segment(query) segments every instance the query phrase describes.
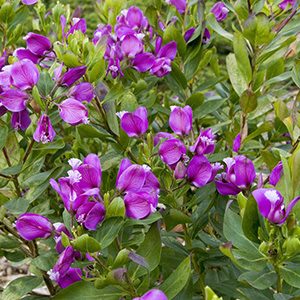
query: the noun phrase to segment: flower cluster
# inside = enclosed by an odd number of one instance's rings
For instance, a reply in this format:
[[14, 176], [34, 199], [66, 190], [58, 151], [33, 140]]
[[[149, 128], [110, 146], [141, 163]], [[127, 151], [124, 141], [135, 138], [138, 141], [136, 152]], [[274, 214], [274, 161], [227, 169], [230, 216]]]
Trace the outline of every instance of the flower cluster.
[[93, 42], [96, 44], [106, 42], [106, 49], [104, 57], [108, 63], [107, 75], [109, 72], [113, 78], [124, 75], [123, 70], [127, 66], [132, 67], [140, 72], [145, 72], [150, 71], [151, 74], [159, 77], [163, 77], [171, 71], [171, 63], [174, 59], [176, 55], [176, 42], [171, 42], [163, 46], [162, 45], [162, 39], [158, 36], [155, 43], [155, 54], [145, 51], [148, 42], [149, 44], [153, 38], [153, 30], [143, 12], [138, 8], [133, 6], [127, 10], [123, 10], [117, 18], [117, 23], [114, 28], [114, 32], [112, 32], [112, 25], [99, 25], [94, 34]]

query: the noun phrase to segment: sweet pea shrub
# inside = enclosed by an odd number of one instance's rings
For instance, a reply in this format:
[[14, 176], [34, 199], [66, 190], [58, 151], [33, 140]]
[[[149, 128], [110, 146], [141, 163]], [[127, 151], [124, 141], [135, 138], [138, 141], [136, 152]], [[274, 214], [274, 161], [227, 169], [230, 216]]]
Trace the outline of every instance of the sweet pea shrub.
[[9, 282], [0, 292], [2, 300], [35, 299], [163, 300], [216, 299], [298, 299], [300, 292], [300, 146], [299, 90], [300, 86], [299, 40], [300, 32], [299, 4], [297, 0], [234, 0], [230, 1], [178, 0], [121, 1], [117, 0], [83, 1], [0, 0], [0, 255], [14, 267], [26, 265], [29, 273]]

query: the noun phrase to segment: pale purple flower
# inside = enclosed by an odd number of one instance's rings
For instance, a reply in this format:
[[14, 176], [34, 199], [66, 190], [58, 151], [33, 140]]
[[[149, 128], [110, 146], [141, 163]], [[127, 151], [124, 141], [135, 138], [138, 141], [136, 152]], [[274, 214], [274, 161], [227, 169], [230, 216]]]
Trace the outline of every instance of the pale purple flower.
[[46, 52], [50, 51], [52, 47], [51, 41], [46, 37], [42, 35], [31, 32], [29, 32], [24, 38], [25, 42], [26, 40], [27, 48], [28, 50], [35, 55], [39, 56], [43, 56]]
[[[68, 71], [64, 73], [60, 79], [59, 78], [59, 83], [62, 85], [70, 86], [82, 77], [86, 72], [87, 67], [85, 66], [81, 66], [77, 67], [68, 69]], [[56, 78], [58, 77], [56, 73]]]
[[85, 33], [87, 29], [87, 27], [85, 19], [81, 18], [73, 18], [71, 24], [71, 26], [67, 34], [67, 36], [74, 33], [76, 31], [82, 31], [80, 32]]
[[32, 5], [38, 2], [38, 0], [21, 0], [22, 3], [26, 5]]
[[281, 178], [283, 174], [283, 165], [281, 160], [273, 169], [270, 174], [269, 179], [269, 183], [275, 187]]
[[228, 13], [229, 11], [228, 9], [222, 1], [218, 1], [220, 2], [215, 3], [211, 10], [211, 11], [215, 16], [217, 21], [220, 22], [227, 18]]
[[143, 296], [132, 299], [134, 300], [168, 300], [167, 296], [161, 291], [157, 289], [152, 289], [143, 295]]
[[28, 101], [28, 96], [26, 92], [20, 90], [10, 89], [12, 90], [7, 90], [1, 93], [0, 96], [0, 103], [8, 110], [12, 112], [20, 112], [24, 110], [25, 110], [27, 101]]
[[173, 166], [177, 164], [184, 156], [186, 153], [186, 148], [182, 141], [178, 139], [173, 138], [171, 139], [166, 140], [160, 145], [159, 150], [159, 154], [163, 162], [169, 165], [169, 166]]
[[278, 5], [278, 6], [281, 10], [285, 10], [287, 7], [289, 5], [293, 7], [295, 5], [296, 1], [297, 0], [285, 0], [281, 1]]
[[152, 67], [155, 61], [155, 58], [153, 54], [148, 52], [143, 52], [145, 53], [140, 53], [136, 55], [135, 56], [132, 63], [134, 68], [138, 71], [142, 73], [150, 70]]
[[240, 150], [241, 144], [241, 134], [239, 133], [240, 134], [236, 134], [238, 135], [234, 138], [232, 148], [234, 152], [238, 152]]
[[39, 79], [39, 72], [36, 66], [31, 60], [26, 59], [13, 63], [10, 69], [10, 74], [12, 82], [13, 85], [18, 88], [22, 90], [33, 88], [34, 85], [36, 85]]
[[37, 64], [39, 62], [40, 58], [40, 56], [33, 54], [29, 49], [21, 48], [17, 48], [14, 52], [14, 56], [18, 58], [20, 60], [27, 59], [31, 61], [35, 64]]
[[132, 34], [131, 35], [127, 35], [122, 38], [121, 43], [121, 50], [123, 55], [129, 57], [129, 58], [133, 58], [139, 53], [143, 51], [143, 44], [141, 40], [136, 36]]
[[194, 184], [197, 187], [202, 187], [206, 185], [208, 183], [212, 176], [212, 167], [210, 163], [206, 157], [204, 156], [194, 156], [189, 163], [189, 164], [186, 171], [187, 176], [190, 182]]
[[11, 120], [11, 124], [14, 129], [19, 130], [25, 131], [29, 126], [31, 123], [31, 121], [28, 110], [26, 109], [23, 110], [19, 112], [13, 112], [12, 115]]
[[82, 102], [83, 101], [91, 102], [91, 101], [94, 97], [94, 89], [92, 84], [88, 82], [82, 82], [74, 86], [69, 90], [68, 95], [70, 97]]
[[175, 6], [177, 10], [180, 14], [184, 14], [187, 6], [187, 4], [186, 0], [166, 0], [166, 3], [171, 5]]
[[52, 142], [56, 134], [52, 126], [51, 120], [50, 119], [47, 115], [43, 114], [39, 119], [38, 122], [37, 127], [33, 135], [33, 139], [37, 142], [40, 142], [44, 144], [50, 142]]
[[126, 134], [130, 137], [137, 137], [144, 134], [147, 131], [148, 127], [147, 110], [145, 107], [141, 106], [138, 108], [133, 112], [124, 112], [124, 111], [117, 114], [120, 118], [120, 121], [121, 127]]
[[169, 124], [174, 133], [178, 134], [179, 135], [188, 135], [192, 128], [192, 123], [193, 113], [191, 107], [187, 105], [183, 108], [176, 106], [171, 106], [171, 113], [169, 119]]
[[105, 209], [104, 205], [100, 202], [90, 201], [86, 201], [88, 202], [85, 202], [77, 209], [76, 216], [78, 223], [83, 224], [86, 229], [91, 230], [96, 230], [98, 224], [104, 220], [105, 214]]
[[70, 98], [68, 98], [58, 105], [60, 117], [67, 123], [71, 125], [85, 124], [89, 123], [88, 116], [88, 111], [86, 107], [80, 102], [74, 99]]
[[223, 159], [227, 166], [226, 168], [226, 172], [217, 175], [215, 181], [216, 187], [218, 191], [221, 195], [236, 195], [243, 190], [249, 188], [254, 181], [256, 176], [255, 168], [252, 161], [246, 157], [242, 155], [238, 155], [233, 158], [229, 158]]
[[201, 129], [200, 134], [196, 141], [194, 145], [190, 147], [190, 151], [193, 152], [194, 152], [198, 155], [209, 154], [213, 153], [215, 149], [215, 136], [213, 133], [211, 128], [209, 128], [203, 131]]
[[267, 219], [272, 223], [280, 225], [284, 223], [290, 214], [293, 208], [300, 199], [299, 196], [292, 200], [289, 204], [285, 210], [284, 199], [280, 192], [274, 189], [261, 188], [256, 190], [252, 193], [258, 205], [258, 208], [262, 216]]
[[23, 239], [28, 240], [33, 240], [39, 238], [49, 238], [53, 230], [52, 224], [50, 222], [47, 218], [38, 214], [32, 213], [24, 213], [17, 218], [16, 224], [16, 228], [18, 232], [18, 233]]
[[174, 137], [171, 133], [165, 132], [158, 132], [154, 137], [154, 146], [158, 145], [161, 140], [164, 139], [173, 139]]
[[112, 30], [112, 26], [110, 24], [106, 25], [104, 25], [100, 24], [96, 30], [95, 30], [93, 39], [92, 40], [92, 41], [95, 45], [102, 41], [110, 35]]

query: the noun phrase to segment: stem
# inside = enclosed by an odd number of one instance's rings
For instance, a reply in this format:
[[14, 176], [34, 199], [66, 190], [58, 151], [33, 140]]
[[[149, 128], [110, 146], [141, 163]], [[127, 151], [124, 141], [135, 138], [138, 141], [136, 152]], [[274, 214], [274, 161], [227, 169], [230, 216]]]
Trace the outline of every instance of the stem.
[[283, 280], [282, 280], [278, 266], [274, 266], [275, 271], [277, 275], [277, 282], [276, 287], [277, 293], [281, 293], [282, 291], [282, 286]]
[[32, 139], [31, 142], [28, 147], [23, 158], [23, 164], [25, 163], [30, 154], [33, 147], [35, 141]]

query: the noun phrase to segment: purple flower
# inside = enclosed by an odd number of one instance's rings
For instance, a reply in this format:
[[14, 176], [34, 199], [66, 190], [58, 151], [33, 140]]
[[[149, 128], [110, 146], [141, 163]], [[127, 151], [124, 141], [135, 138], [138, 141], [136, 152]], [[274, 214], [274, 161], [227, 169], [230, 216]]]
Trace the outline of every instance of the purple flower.
[[143, 73], [144, 72], [149, 71], [152, 67], [155, 61], [155, 58], [153, 54], [151, 53], [146, 52], [142, 53], [136, 54], [133, 60], [133, 67], [138, 71]]
[[184, 156], [186, 153], [186, 148], [182, 141], [181, 141], [177, 139], [174, 138], [166, 140], [160, 145], [159, 150], [159, 154], [163, 162], [169, 165], [169, 166], [173, 166], [177, 164]]
[[46, 238], [50, 237], [51, 234], [53, 229], [52, 225], [49, 220], [45, 217], [38, 214], [32, 213], [25, 213], [21, 215], [17, 218], [16, 224], [16, 228], [19, 234], [23, 239], [28, 240], [33, 240], [39, 238]]
[[38, 2], [38, 0], [21, 0], [23, 4], [28, 5], [32, 5]]
[[284, 223], [288, 217], [291, 212], [293, 208], [300, 199], [300, 197], [297, 197], [291, 201], [285, 210], [284, 203], [284, 199], [280, 192], [274, 189], [261, 188], [256, 190], [252, 193], [258, 205], [258, 208], [262, 216], [269, 220], [269, 222], [280, 225]]
[[62, 288], [66, 288], [76, 282], [82, 280], [82, 276], [83, 276], [82, 272], [80, 268], [69, 268], [66, 273], [62, 276], [60, 276], [57, 280], [58, 285]]
[[116, 114], [120, 117], [121, 121], [120, 120], [121, 127], [126, 134], [130, 137], [137, 137], [143, 134], [147, 131], [148, 127], [147, 110], [145, 107], [142, 106], [138, 108], [133, 112], [126, 112], [124, 111]]
[[211, 11], [215, 16], [217, 21], [220, 22], [227, 18], [228, 13], [229, 11], [228, 9], [222, 1], [218, 1], [220, 2], [215, 3], [211, 10]]
[[87, 67], [85, 66], [78, 66], [80, 67], [71, 68], [66, 72], [64, 74], [59, 81], [60, 84], [63, 85], [70, 86], [82, 77], [86, 72]]
[[281, 10], [285, 10], [289, 4], [293, 7], [295, 5], [296, 1], [297, 0], [285, 0], [281, 1], [278, 5], [278, 6]]
[[171, 106], [171, 113], [169, 119], [169, 124], [174, 133], [178, 134], [179, 135], [188, 135], [192, 128], [192, 123], [193, 113], [191, 107], [187, 105], [183, 108], [175, 106]]
[[158, 145], [161, 140], [164, 139], [172, 139], [174, 138], [172, 134], [165, 132], [159, 132], [155, 135], [154, 140], [154, 146]]
[[14, 86], [22, 90], [30, 89], [31, 88], [35, 85], [36, 85], [39, 79], [39, 72], [36, 66], [31, 60], [25, 59], [14, 63], [11, 67], [10, 72], [11, 79]]
[[82, 31], [80, 32], [85, 33], [87, 29], [87, 27], [85, 19], [77, 18], [73, 18], [72, 20], [72, 24], [67, 34], [67, 36], [74, 33], [76, 31]]
[[126, 56], [130, 58], [134, 58], [137, 54], [143, 51], [143, 44], [139, 38], [132, 34], [131, 35], [127, 35], [122, 39], [121, 44], [121, 50], [124, 56]]
[[194, 156], [189, 163], [186, 173], [189, 180], [191, 182], [197, 187], [202, 187], [206, 185], [208, 183], [212, 176], [212, 169], [213, 169], [210, 163], [206, 157], [204, 156]]
[[213, 133], [211, 128], [209, 128], [203, 131], [201, 129], [200, 134], [196, 141], [194, 145], [190, 147], [190, 151], [193, 152], [194, 152], [198, 155], [209, 154], [214, 152], [215, 148], [215, 136]]
[[195, 27], [192, 27], [186, 31], [184, 35], [184, 38], [187, 43], [189, 40], [190, 40], [194, 33], [196, 29]]
[[241, 134], [239, 133], [240, 134], [236, 134], [238, 135], [234, 138], [232, 148], [234, 152], [238, 152], [240, 150], [241, 144]]
[[17, 48], [14, 52], [14, 56], [15, 56], [20, 60], [27, 59], [31, 61], [35, 64], [37, 64], [39, 61], [40, 57], [37, 55], [33, 54], [30, 50], [23, 48]]
[[20, 90], [16, 90], [13, 89], [2, 92], [0, 95], [0, 103], [8, 110], [12, 112], [20, 112], [26, 109], [26, 103], [28, 99], [28, 96], [26, 92]]
[[95, 45], [99, 42], [102, 42], [104, 38], [106, 38], [110, 35], [112, 30], [112, 26], [110, 24], [106, 25], [101, 25], [103, 24], [99, 25], [98, 26], [98, 27], [94, 33], [94, 37], [93, 37], [92, 41]]
[[186, 0], [166, 0], [166, 3], [172, 5], [176, 7], [176, 8], [180, 14], [184, 14], [187, 6]]
[[26, 109], [23, 110], [19, 112], [13, 112], [12, 115], [11, 120], [11, 124], [14, 129], [19, 130], [25, 131], [29, 126], [31, 123], [31, 121], [28, 110]]
[[174, 172], [174, 177], [177, 179], [181, 179], [185, 178], [187, 169], [185, 165], [184, 161], [179, 161], [176, 165]]
[[210, 40], [210, 38], [211, 36], [209, 31], [206, 27], [204, 30], [202, 42], [204, 44], [208, 44]]
[[71, 88], [68, 94], [68, 96], [82, 102], [83, 101], [91, 102], [91, 101], [94, 97], [94, 89], [92, 84], [88, 82], [82, 82], [76, 85]]
[[88, 111], [86, 107], [83, 104], [76, 100], [71, 98], [68, 98], [58, 105], [60, 117], [67, 123], [71, 125], [75, 125], [82, 124], [82, 123], [86, 124], [89, 122], [88, 117]]
[[37, 34], [32, 32], [30, 32], [24, 37], [24, 41], [25, 39], [27, 45], [27, 49], [32, 53], [38, 56], [43, 56], [46, 52], [50, 51], [52, 46], [50, 40], [46, 37], [42, 35]]
[[55, 233], [54, 238], [56, 244], [55, 249], [59, 254], [63, 252], [65, 249], [66, 248], [62, 245], [61, 236], [62, 232], [70, 239], [72, 239], [73, 238], [71, 234], [64, 224], [62, 223], [54, 223], [53, 225], [55, 229]]
[[56, 134], [52, 126], [50, 118], [46, 115], [44, 114], [39, 118], [38, 122], [37, 127], [33, 135], [33, 139], [37, 142], [41, 142], [44, 144], [50, 142], [52, 142]]
[[132, 299], [134, 300], [168, 300], [167, 296], [161, 291], [157, 289], [151, 289], [151, 290], [144, 294], [143, 296]]
[[1, 103], [1, 99], [0, 102], [0, 117], [4, 115], [7, 111], [7, 110]]
[[92, 201], [88, 201], [84, 203], [77, 209], [76, 216], [78, 223], [83, 224], [86, 229], [91, 230], [96, 230], [98, 224], [104, 220], [105, 214], [105, 208], [103, 204], [99, 202]]
[[281, 161], [273, 168], [273, 169], [271, 173], [270, 174], [269, 179], [269, 183], [274, 186], [276, 186], [280, 179], [283, 174], [283, 165]]
[[254, 181], [256, 176], [255, 168], [251, 160], [246, 157], [242, 155], [239, 155], [233, 158], [229, 158], [223, 159], [227, 166], [226, 171], [216, 176], [215, 184], [218, 191], [221, 195], [236, 195], [243, 190], [249, 188]]

